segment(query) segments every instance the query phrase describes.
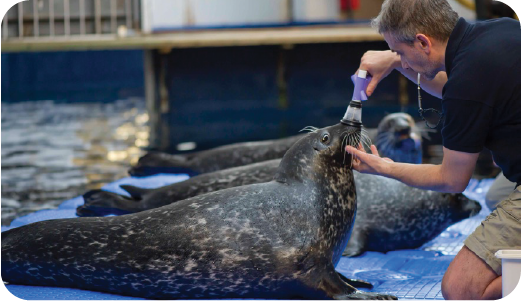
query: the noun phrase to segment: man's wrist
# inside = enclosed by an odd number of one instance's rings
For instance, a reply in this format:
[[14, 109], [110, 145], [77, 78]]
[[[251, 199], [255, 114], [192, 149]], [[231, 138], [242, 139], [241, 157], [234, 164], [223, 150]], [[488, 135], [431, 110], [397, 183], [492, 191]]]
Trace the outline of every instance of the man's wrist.
[[395, 163], [383, 160], [381, 161], [384, 161], [380, 165], [377, 171], [379, 175], [381, 175], [387, 177], [393, 178], [392, 174], [392, 165]]

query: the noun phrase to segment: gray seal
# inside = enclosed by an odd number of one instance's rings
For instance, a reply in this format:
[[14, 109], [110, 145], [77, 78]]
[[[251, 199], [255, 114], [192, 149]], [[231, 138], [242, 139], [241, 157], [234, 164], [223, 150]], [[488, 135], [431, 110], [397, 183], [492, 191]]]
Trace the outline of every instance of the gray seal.
[[158, 173], [185, 173], [191, 176], [220, 170], [269, 160], [282, 158], [286, 152], [291, 146], [306, 134], [302, 134], [279, 139], [250, 142], [244, 142], [221, 146], [211, 149], [185, 154], [172, 154], [157, 152], [152, 152], [148, 153], [139, 159], [137, 164], [129, 169], [129, 174], [133, 176], [145, 176]]
[[[128, 172], [133, 176], [145, 176], [160, 173], [185, 173], [191, 176], [274, 159], [280, 159], [291, 146], [304, 135], [297, 135], [280, 139], [252, 142], [236, 143], [194, 153], [173, 155], [159, 152], [151, 152], [140, 158], [136, 166], [132, 167]], [[386, 116], [379, 124], [377, 129], [365, 129], [370, 140], [374, 141], [381, 155], [398, 162], [411, 163], [421, 163], [422, 157], [422, 140], [421, 129], [415, 125], [413, 118], [408, 113], [394, 113]]]
[[347, 243], [356, 212], [356, 194], [350, 156], [344, 149], [347, 136], [359, 134], [355, 129], [339, 124], [307, 134], [289, 149], [280, 164], [273, 181], [225, 189], [201, 195], [158, 208], [127, 215], [108, 217], [91, 217], [43, 221], [2, 232], [2, 279], [10, 283], [19, 284], [72, 287], [154, 299], [225, 298], [259, 298], [280, 299], [299, 298], [322, 299], [397, 299], [393, 296], [359, 291], [348, 284], [334, 271]]
[[[392, 250], [418, 248], [438, 235], [450, 225], [479, 213], [481, 207], [479, 203], [466, 197], [460, 193], [456, 194], [442, 193], [414, 188], [395, 180], [374, 175], [363, 174], [353, 171], [356, 184], [358, 211], [351, 237], [343, 254], [345, 256], [355, 256], [367, 251], [387, 252]], [[155, 208], [198, 195], [231, 187], [271, 181], [279, 165], [279, 160], [268, 161], [196, 176], [185, 181], [154, 189], [143, 189], [131, 186], [120, 186], [130, 193], [131, 197], [122, 196], [111, 192], [96, 190], [84, 194], [85, 204], [77, 208], [78, 215], [85, 216], [112, 214], [125, 214]]]

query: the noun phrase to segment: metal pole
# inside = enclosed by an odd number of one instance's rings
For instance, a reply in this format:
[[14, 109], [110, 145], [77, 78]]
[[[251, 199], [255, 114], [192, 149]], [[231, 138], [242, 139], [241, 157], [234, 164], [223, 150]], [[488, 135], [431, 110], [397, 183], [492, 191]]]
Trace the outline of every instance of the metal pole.
[[79, 0], [79, 4], [80, 22], [80, 35], [84, 35], [86, 34], [85, 23], [85, 0]]
[[3, 29], [2, 35], [2, 39], [7, 39], [8, 37], [8, 13], [6, 13], [6, 14], [3, 21], [3, 26], [2, 31]]
[[131, 0], [125, 0], [125, 9], [126, 21], [126, 25], [127, 29], [131, 29], [132, 23], [132, 15], [131, 4]]
[[132, 26], [134, 30], [140, 30], [141, 28], [139, 23], [140, 17], [140, 4], [138, 0], [132, 0], [133, 8], [133, 13], [132, 13], [134, 17], [133, 20], [136, 23], [132, 25]]
[[64, 19], [65, 29], [65, 36], [69, 36], [70, 34], [70, 11], [69, 0], [64, 0], [64, 15], [65, 21]]
[[96, 34], [101, 34], [101, 5], [100, 0], [95, 0], [95, 30]]
[[19, 2], [21, 3], [18, 3], [18, 34], [21, 39], [23, 36], [23, 2]]
[[54, 36], [55, 29], [54, 18], [54, 0], [49, 0], [49, 20], [50, 36]]
[[112, 0], [109, 0], [110, 4], [110, 8], [111, 24], [111, 33], [116, 33], [117, 21], [117, 13], [116, 6], [117, 2]]
[[38, 2], [37, 0], [33, 0], [33, 26], [34, 36], [37, 37], [39, 36], [39, 21], [38, 6]]

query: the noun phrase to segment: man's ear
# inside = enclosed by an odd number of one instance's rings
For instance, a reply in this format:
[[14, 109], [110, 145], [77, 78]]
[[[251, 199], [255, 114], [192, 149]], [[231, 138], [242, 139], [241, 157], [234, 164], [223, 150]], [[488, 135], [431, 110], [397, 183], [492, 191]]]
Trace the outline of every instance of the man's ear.
[[423, 34], [417, 34], [416, 37], [417, 44], [420, 49], [428, 54], [431, 51], [432, 47], [432, 43], [430, 39], [430, 38]]

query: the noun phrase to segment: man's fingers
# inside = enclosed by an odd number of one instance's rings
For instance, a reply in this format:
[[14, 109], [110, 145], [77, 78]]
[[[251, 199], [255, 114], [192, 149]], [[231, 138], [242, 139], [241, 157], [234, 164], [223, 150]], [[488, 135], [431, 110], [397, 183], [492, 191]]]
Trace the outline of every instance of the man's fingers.
[[370, 148], [373, 155], [375, 155], [379, 156], [379, 154], [376, 146], [373, 144]]
[[379, 82], [380, 78], [377, 76], [373, 76], [372, 80], [370, 82], [367, 87], [366, 92], [367, 96], [371, 96], [376, 88]]
[[354, 156], [358, 157], [362, 159], [364, 159], [364, 156], [368, 155], [364, 152], [366, 151], [359, 150], [351, 146], [347, 146], [345, 150], [350, 154]]

